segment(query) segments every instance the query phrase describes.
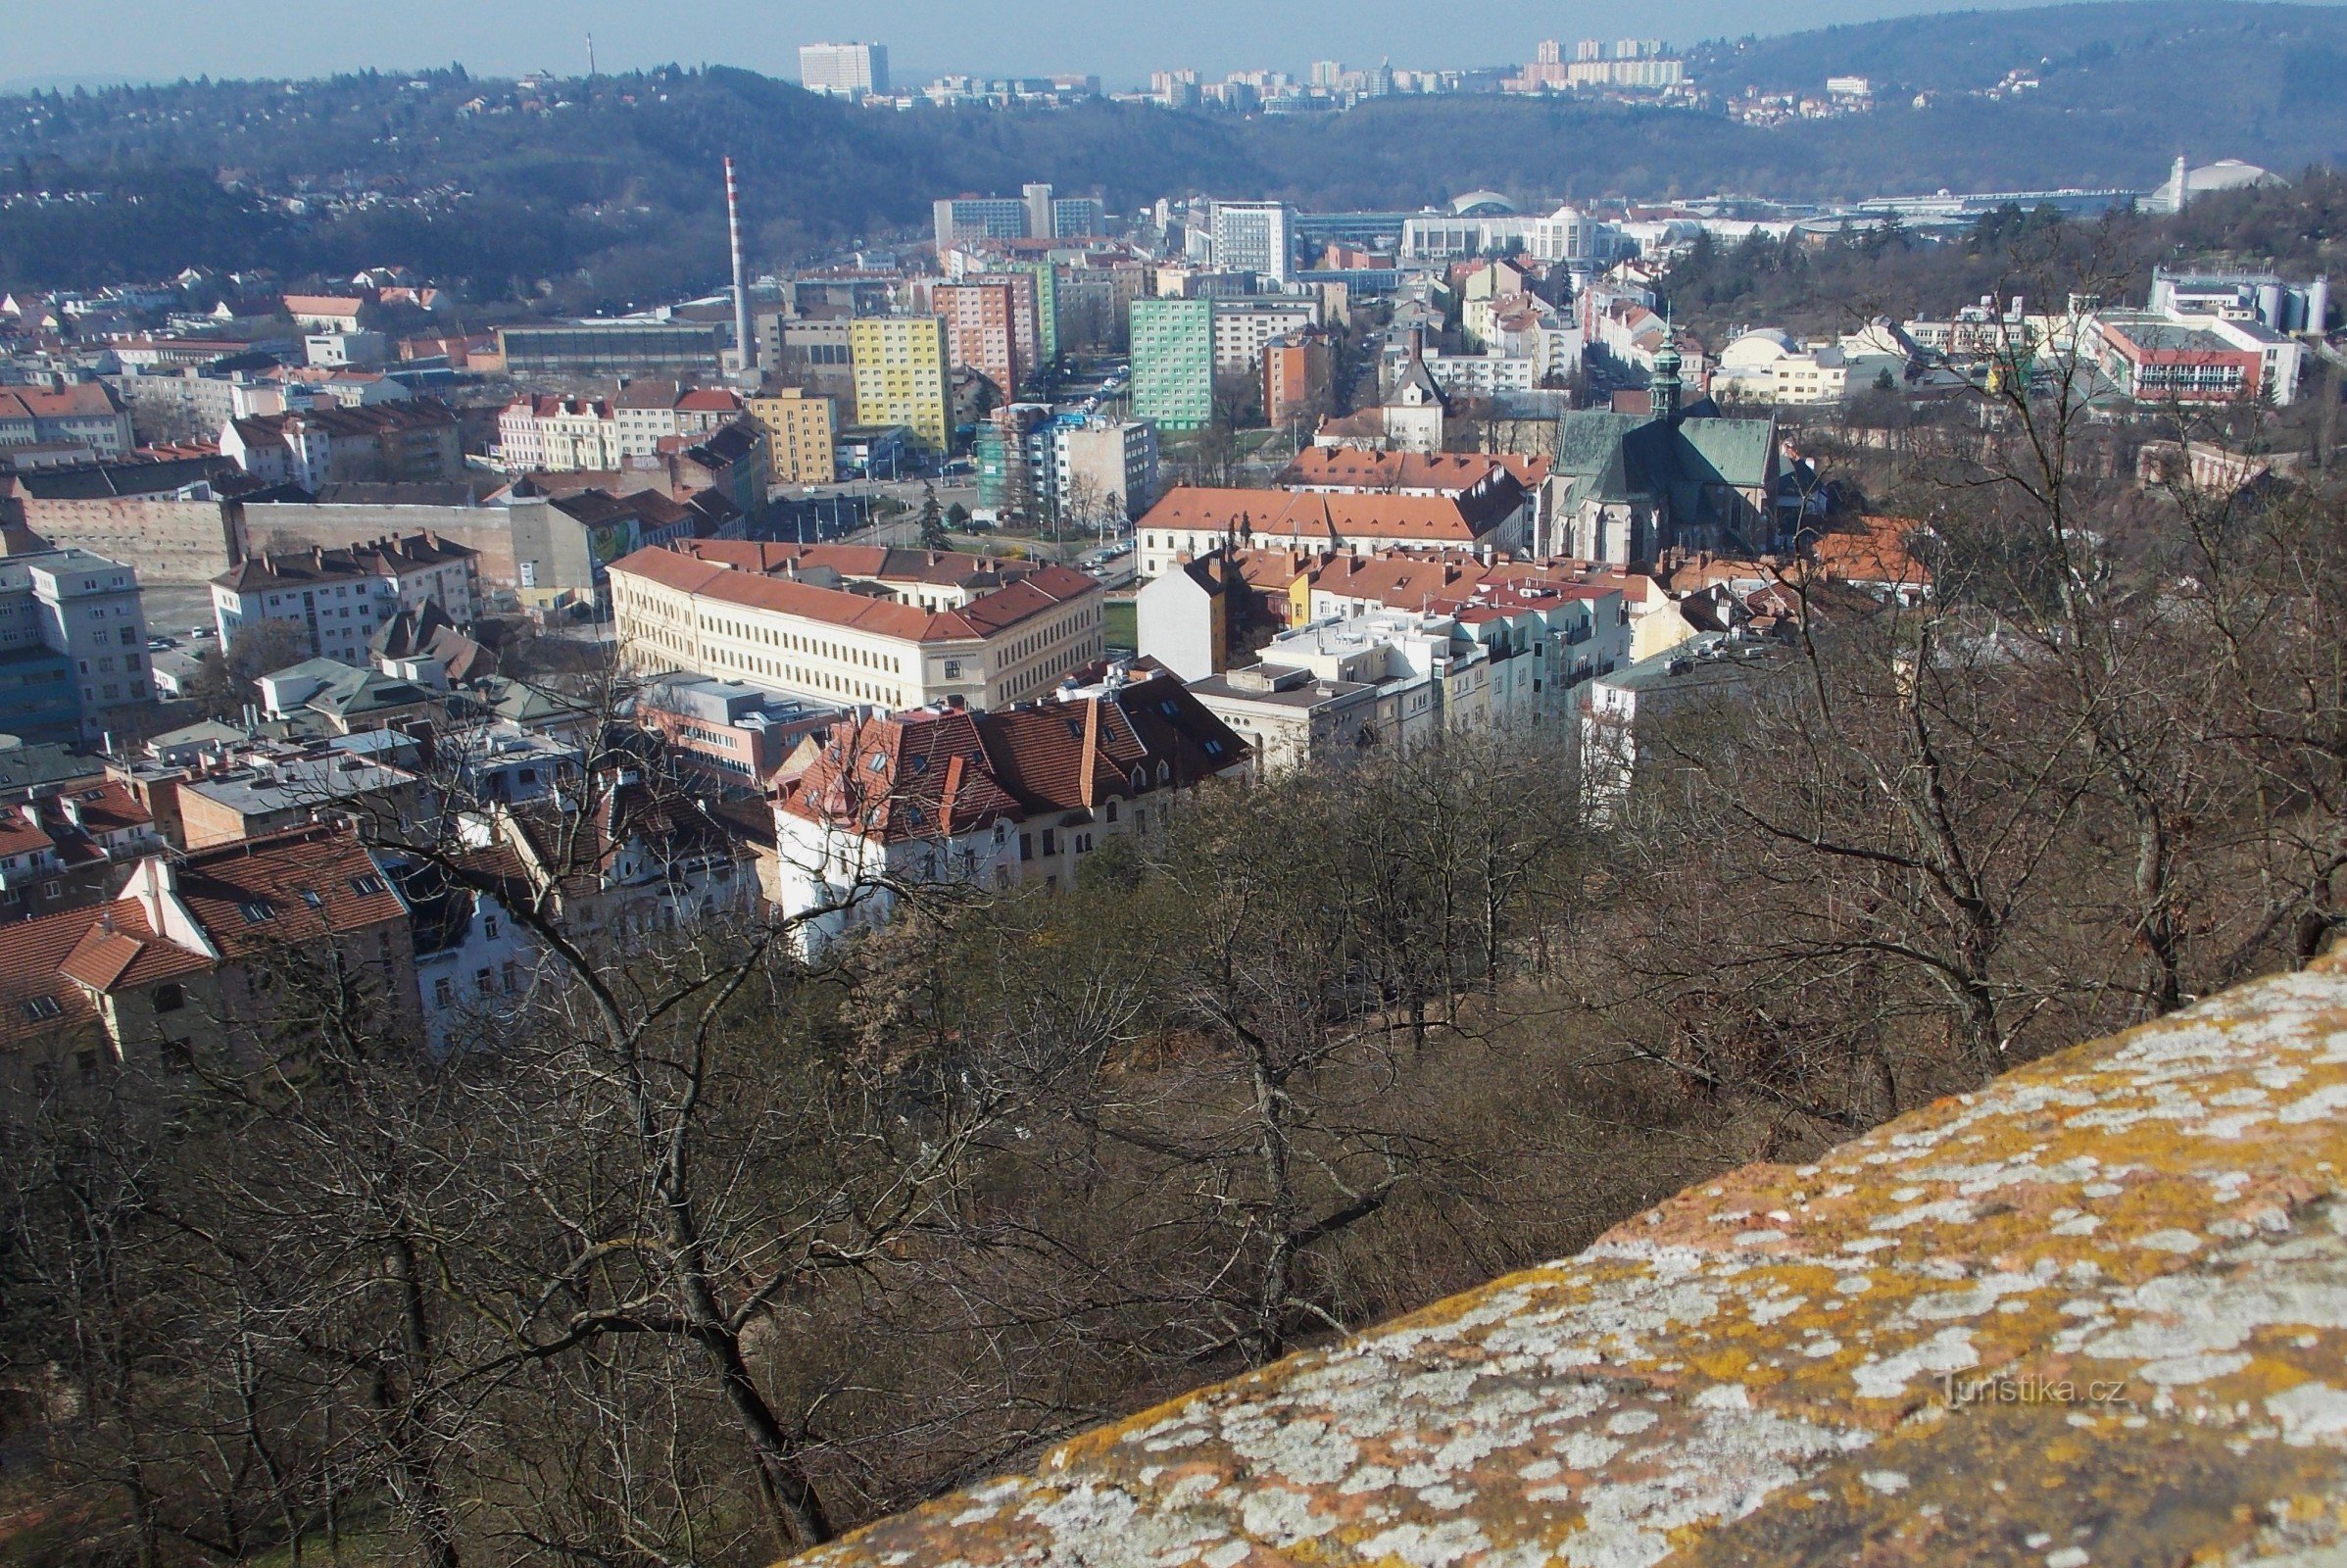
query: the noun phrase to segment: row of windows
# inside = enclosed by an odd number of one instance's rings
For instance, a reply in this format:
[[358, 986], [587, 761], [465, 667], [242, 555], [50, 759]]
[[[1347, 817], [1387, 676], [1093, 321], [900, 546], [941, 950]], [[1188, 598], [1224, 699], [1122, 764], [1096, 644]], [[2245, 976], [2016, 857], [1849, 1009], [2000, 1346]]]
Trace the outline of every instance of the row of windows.
[[747, 641], [808, 654], [865, 667], [902, 674], [902, 661], [894, 656], [882, 656], [865, 649], [821, 641], [768, 627], [705, 615], [701, 617], [702, 629]]

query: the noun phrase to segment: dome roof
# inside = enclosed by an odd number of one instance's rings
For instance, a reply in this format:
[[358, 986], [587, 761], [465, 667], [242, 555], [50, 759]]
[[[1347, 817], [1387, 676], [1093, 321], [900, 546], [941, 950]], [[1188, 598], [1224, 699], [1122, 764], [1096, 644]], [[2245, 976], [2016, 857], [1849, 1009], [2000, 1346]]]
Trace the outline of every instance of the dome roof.
[[1740, 335], [1722, 350], [1719, 361], [1722, 368], [1735, 368], [1768, 364], [1790, 357], [1799, 351], [1797, 346], [1786, 331], [1776, 328], [1758, 328]]
[[2190, 190], [2196, 193], [2263, 185], [2276, 185], [2289, 183], [2280, 176], [2258, 166], [2236, 159], [2224, 159], [2212, 164], [2192, 169], [2188, 176]]
[[2239, 159], [2225, 159], [2186, 170], [2181, 157], [2177, 158], [2177, 170], [2151, 195], [2146, 204], [2150, 211], [2173, 213], [2196, 195], [2258, 186], [2289, 184], [2288, 180], [2271, 171]]
[[1501, 193], [1487, 189], [1476, 189], [1453, 198], [1449, 205], [1455, 216], [1483, 216], [1516, 213], [1517, 207]]

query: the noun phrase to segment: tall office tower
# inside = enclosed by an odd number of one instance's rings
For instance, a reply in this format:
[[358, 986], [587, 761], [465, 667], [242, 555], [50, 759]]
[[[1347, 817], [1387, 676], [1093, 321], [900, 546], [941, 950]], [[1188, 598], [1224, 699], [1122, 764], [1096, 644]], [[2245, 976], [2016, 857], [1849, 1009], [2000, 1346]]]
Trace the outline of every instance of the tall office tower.
[[884, 95], [889, 92], [887, 48], [884, 44], [853, 42], [844, 44], [818, 43], [800, 46], [799, 54], [802, 84], [809, 91], [846, 96]]
[[1293, 276], [1293, 212], [1285, 203], [1265, 201], [1225, 202], [1213, 202], [1210, 232], [1212, 267], [1221, 271], [1251, 271], [1285, 285]]
[[1022, 185], [1021, 190], [1027, 213], [1027, 228], [1026, 237], [1040, 239], [1054, 238], [1052, 216], [1052, 187], [1050, 183], [1032, 182]]

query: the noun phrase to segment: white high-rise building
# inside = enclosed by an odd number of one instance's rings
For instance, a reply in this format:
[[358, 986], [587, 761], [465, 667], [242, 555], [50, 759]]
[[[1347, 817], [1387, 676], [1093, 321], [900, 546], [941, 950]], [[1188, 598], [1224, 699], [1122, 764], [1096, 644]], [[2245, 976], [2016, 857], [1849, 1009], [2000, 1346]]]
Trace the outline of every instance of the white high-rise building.
[[801, 45], [799, 53], [802, 85], [809, 91], [846, 96], [884, 95], [890, 92], [886, 44], [853, 42], [844, 44], [822, 43]]
[[1212, 204], [1211, 250], [1213, 268], [1225, 271], [1251, 271], [1285, 286], [1293, 276], [1293, 211], [1286, 203], [1267, 201], [1217, 201]]

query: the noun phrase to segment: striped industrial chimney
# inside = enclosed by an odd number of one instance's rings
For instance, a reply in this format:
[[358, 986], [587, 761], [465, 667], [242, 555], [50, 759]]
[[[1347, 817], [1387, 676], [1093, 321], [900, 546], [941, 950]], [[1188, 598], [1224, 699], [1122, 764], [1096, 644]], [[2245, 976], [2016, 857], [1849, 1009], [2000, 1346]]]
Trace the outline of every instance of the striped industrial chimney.
[[725, 186], [729, 227], [738, 360], [742, 375], [747, 379], [755, 370], [757, 363], [757, 346], [752, 334], [745, 262], [738, 203], [738, 193], [732, 161], [728, 156], [724, 161]]

